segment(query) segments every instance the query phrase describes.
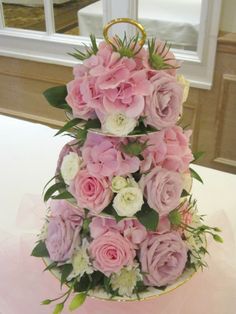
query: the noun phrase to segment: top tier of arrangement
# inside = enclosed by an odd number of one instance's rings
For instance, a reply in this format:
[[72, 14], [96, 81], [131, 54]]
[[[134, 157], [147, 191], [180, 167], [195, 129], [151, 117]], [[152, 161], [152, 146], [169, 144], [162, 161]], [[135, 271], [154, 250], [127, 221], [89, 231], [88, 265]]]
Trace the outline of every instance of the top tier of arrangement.
[[[176, 124], [182, 113], [182, 105], [187, 97], [189, 85], [182, 76], [175, 74], [179, 66], [168, 44], [157, 39], [150, 39], [146, 41], [146, 33], [142, 26], [134, 20], [126, 19], [118, 19], [110, 22], [104, 29], [104, 41], [97, 45], [95, 38], [91, 35], [91, 47], [85, 46], [84, 51], [77, 50], [71, 55], [83, 62], [74, 67], [74, 79], [65, 86], [60, 86], [49, 89], [44, 94], [51, 105], [68, 111], [69, 121], [60, 132], [75, 128], [80, 131], [75, 133], [77, 137], [83, 136], [83, 130], [90, 130], [111, 136], [138, 136], [150, 132], [154, 132]], [[114, 23], [128, 22], [136, 26], [141, 31], [141, 40], [139, 34], [129, 39], [125, 34], [123, 40], [117, 36], [108, 38], [108, 30]]]

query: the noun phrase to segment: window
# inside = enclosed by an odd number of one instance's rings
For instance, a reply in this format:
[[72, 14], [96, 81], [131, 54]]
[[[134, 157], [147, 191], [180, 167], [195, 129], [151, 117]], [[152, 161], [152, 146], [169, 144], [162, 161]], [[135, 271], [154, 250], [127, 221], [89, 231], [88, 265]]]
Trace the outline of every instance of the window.
[[[214, 65], [214, 61], [221, 4], [221, 0], [118, 0], [12, 0], [0, 0], [0, 55], [71, 66], [77, 62], [67, 53], [73, 51], [73, 49], [89, 42], [88, 34], [93, 33], [98, 37], [102, 37], [103, 24], [116, 17], [128, 17], [137, 19], [146, 26], [148, 36], [156, 35], [172, 44], [172, 48], [178, 59], [184, 62], [181, 70], [191, 82], [194, 87], [211, 88]], [[118, 24], [110, 31], [122, 34], [124, 30], [128, 33], [133, 33], [132, 25]]]

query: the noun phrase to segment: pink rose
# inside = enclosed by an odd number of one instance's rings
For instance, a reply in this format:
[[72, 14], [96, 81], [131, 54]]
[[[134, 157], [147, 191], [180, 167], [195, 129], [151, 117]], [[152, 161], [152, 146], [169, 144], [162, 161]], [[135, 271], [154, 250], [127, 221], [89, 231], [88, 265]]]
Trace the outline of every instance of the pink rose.
[[156, 167], [150, 171], [147, 175], [143, 175], [140, 181], [140, 186], [143, 191], [146, 198], [149, 206], [158, 212], [160, 216], [166, 215], [172, 210], [176, 208], [179, 204], [180, 199], [183, 188], [183, 182], [180, 174], [172, 171], [169, 171], [160, 167]]
[[99, 102], [99, 96], [100, 98], [99, 92], [96, 88], [95, 82], [86, 76], [82, 78], [76, 78], [72, 81], [67, 84], [67, 88], [68, 94], [66, 100], [69, 105], [72, 109], [74, 117], [77, 117], [85, 120], [97, 118], [93, 107]]
[[105, 136], [99, 135], [93, 133], [89, 133], [86, 141], [82, 149], [82, 153], [83, 159], [87, 166], [87, 168], [90, 174], [98, 177], [102, 177], [106, 176], [110, 177], [116, 175], [126, 175], [135, 172], [139, 169], [140, 161], [138, 157], [133, 156], [129, 156], [123, 153], [119, 150], [120, 140], [110, 138]]
[[73, 227], [73, 228], [80, 227], [81, 227], [83, 223], [83, 219], [85, 215], [84, 210], [71, 203], [66, 200], [51, 200], [50, 206], [51, 214], [53, 217], [60, 216], [62, 217], [64, 221], [69, 221]]
[[80, 148], [79, 147], [76, 143], [77, 143], [77, 140], [73, 140], [68, 143], [65, 144], [62, 149], [59, 155], [58, 162], [57, 160], [56, 174], [59, 174], [61, 168], [62, 162], [65, 156], [67, 155], [71, 152], [77, 153], [79, 157], [80, 156], [81, 156]]
[[185, 131], [179, 126], [173, 126], [175, 127], [167, 128], [162, 130], [148, 135], [142, 140], [147, 140], [148, 147], [144, 151], [142, 154], [144, 158], [141, 164], [142, 173], [148, 171], [151, 167], [159, 165], [169, 170], [183, 173], [188, 169], [189, 163], [193, 160], [193, 156], [191, 150], [189, 146], [189, 139], [191, 135], [191, 130]]
[[74, 229], [69, 221], [65, 221], [61, 216], [50, 217], [48, 225], [47, 238], [45, 242], [51, 261], [63, 262], [70, 259], [76, 246], [79, 244], [80, 240], [79, 234], [80, 228]]
[[112, 198], [113, 194], [110, 188], [110, 184], [107, 178], [98, 178], [89, 174], [88, 170], [80, 170], [75, 177], [72, 182], [69, 189], [72, 194], [76, 199], [79, 207], [88, 209], [97, 214], [101, 212], [110, 202]]
[[153, 91], [151, 95], [146, 97], [146, 102], [144, 112], [144, 116], [146, 116], [146, 123], [158, 129], [163, 129], [161, 128], [172, 126], [176, 123], [181, 112], [182, 99], [183, 89], [180, 84], [177, 83], [176, 78], [170, 75], [163, 71], [158, 71], [150, 80], [153, 86]]
[[159, 235], [153, 234], [148, 237], [141, 245], [140, 256], [141, 268], [143, 273], [149, 273], [144, 275], [144, 281], [145, 285], [152, 286], [158, 286], [156, 287], [164, 286], [173, 282], [181, 275], [185, 267], [187, 260], [187, 248], [180, 236], [177, 232], [172, 232]]
[[135, 251], [131, 244], [128, 240], [121, 236], [121, 234], [115, 231], [108, 231], [108, 232], [98, 237], [92, 241], [89, 247], [89, 252], [90, 256], [93, 261], [93, 266], [98, 270], [102, 272], [107, 276], [108, 276], [112, 273], [120, 271], [123, 266], [133, 265], [133, 261], [135, 256]]

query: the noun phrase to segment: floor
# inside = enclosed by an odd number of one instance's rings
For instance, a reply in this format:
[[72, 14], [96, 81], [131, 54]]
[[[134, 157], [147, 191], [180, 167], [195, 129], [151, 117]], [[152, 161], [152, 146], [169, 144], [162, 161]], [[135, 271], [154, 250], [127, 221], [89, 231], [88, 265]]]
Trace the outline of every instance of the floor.
[[[44, 9], [43, 7], [32, 7], [14, 4], [7, 4], [3, 2], [3, 8], [5, 21], [5, 25], [8, 27], [20, 28], [22, 29], [44, 31], [46, 30], [45, 24]], [[98, 0], [73, 0], [64, 4], [56, 5], [54, 3], [54, 10], [55, 28], [57, 33], [64, 33], [74, 35], [79, 35], [78, 20], [77, 15], [77, 11], [86, 6]]]

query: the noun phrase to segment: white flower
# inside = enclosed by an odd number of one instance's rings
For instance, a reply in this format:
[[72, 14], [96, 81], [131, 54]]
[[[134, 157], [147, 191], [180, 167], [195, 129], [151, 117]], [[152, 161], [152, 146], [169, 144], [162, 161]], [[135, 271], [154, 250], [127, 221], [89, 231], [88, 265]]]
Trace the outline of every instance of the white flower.
[[137, 183], [133, 177], [128, 177], [127, 180], [127, 186], [130, 187], [139, 187], [138, 183]]
[[181, 174], [183, 181], [183, 189], [185, 190], [189, 193], [191, 192], [192, 186], [192, 177], [190, 173], [191, 172], [186, 172]]
[[182, 103], [184, 103], [187, 99], [189, 91], [190, 84], [189, 81], [187, 81], [183, 75], [178, 75], [177, 77], [177, 81], [181, 86], [182, 84], [183, 90], [183, 96]]
[[69, 153], [69, 154], [64, 157], [61, 166], [61, 173], [65, 183], [70, 184], [71, 181], [75, 176], [80, 169], [82, 162], [82, 158], [77, 155], [76, 153], [72, 152]]
[[111, 185], [112, 183], [112, 191], [116, 193], [120, 192], [119, 191], [127, 186], [127, 181], [124, 177], [120, 176], [115, 176], [112, 180]]
[[46, 240], [48, 231], [48, 221], [45, 221], [45, 222], [41, 229], [39, 236], [39, 240], [43, 240], [42, 241]]
[[136, 212], [140, 211], [143, 204], [143, 195], [141, 189], [136, 187], [126, 187], [119, 191], [119, 192], [115, 197], [113, 201], [113, 206], [119, 216], [121, 216], [132, 217]]
[[137, 282], [138, 281], [142, 280], [142, 276], [139, 269], [137, 264], [133, 266], [135, 267], [128, 266], [123, 268], [117, 273], [113, 273], [111, 277], [111, 285], [113, 290], [118, 290], [119, 295], [124, 296], [128, 296], [129, 298], [132, 294]]
[[89, 257], [87, 252], [88, 246], [89, 245], [86, 239], [84, 239], [81, 247], [77, 248], [73, 255], [71, 259], [71, 261], [73, 268], [72, 272], [70, 274], [67, 279], [70, 280], [73, 278], [78, 277], [79, 275], [79, 277], [83, 276], [84, 273], [90, 274], [94, 271], [93, 270], [92, 266], [89, 260]]
[[116, 135], [121, 136], [125, 136], [129, 134], [135, 127], [137, 123], [137, 122], [134, 118], [130, 118], [126, 116], [122, 113], [114, 113], [107, 116], [105, 122], [103, 126], [103, 130], [106, 132]]

